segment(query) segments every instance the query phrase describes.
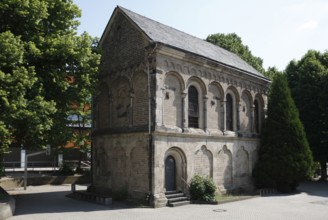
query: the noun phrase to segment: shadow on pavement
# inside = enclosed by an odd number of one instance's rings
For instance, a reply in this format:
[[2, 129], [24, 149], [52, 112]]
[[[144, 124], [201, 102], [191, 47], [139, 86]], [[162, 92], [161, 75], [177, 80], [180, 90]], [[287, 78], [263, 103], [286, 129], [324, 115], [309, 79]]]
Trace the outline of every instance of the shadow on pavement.
[[32, 214], [43, 213], [53, 213], [76, 212], [82, 212], [103, 211], [134, 208], [132, 206], [122, 203], [114, 202], [111, 206], [106, 206], [94, 203], [72, 199], [65, 196], [71, 192], [65, 191], [55, 192], [43, 192], [39, 193], [23, 194], [15, 195], [14, 197], [16, 200], [16, 207], [15, 216], [20, 215]]
[[316, 181], [304, 181], [303, 183], [302, 181], [295, 191], [288, 193], [276, 193], [268, 196], [276, 197], [280, 197], [293, 196], [298, 194], [305, 193], [309, 195], [317, 196], [322, 197], [328, 197], [328, 182]]
[[322, 197], [328, 197], [328, 182], [316, 181], [305, 181], [307, 182], [302, 182], [298, 188], [296, 189], [300, 191], [300, 192], [304, 192], [310, 195], [312, 195]]

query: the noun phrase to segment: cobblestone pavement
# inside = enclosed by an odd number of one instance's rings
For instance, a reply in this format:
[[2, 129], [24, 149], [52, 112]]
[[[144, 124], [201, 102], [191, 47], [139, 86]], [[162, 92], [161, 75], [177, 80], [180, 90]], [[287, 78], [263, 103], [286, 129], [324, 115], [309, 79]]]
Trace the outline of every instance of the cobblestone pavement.
[[70, 185], [52, 186], [48, 185], [44, 186], [40, 186], [28, 187], [26, 191], [18, 189], [9, 192], [16, 197], [16, 214], [8, 220], [16, 220], [20, 219], [29, 220], [34, 220], [47, 219], [45, 220], [88, 219], [96, 220], [98, 219], [143, 220], [156, 220], [173, 219], [190, 220], [195, 219], [199, 220], [204, 219], [209, 220], [213, 219], [220, 220], [230, 219], [273, 220], [282, 220], [286, 219], [291, 220], [328, 220], [328, 183], [312, 183], [308, 182], [300, 185], [298, 189], [299, 193], [288, 195], [279, 195], [264, 197], [258, 197], [241, 201], [234, 202], [216, 205], [190, 205], [174, 208], [165, 207], [157, 209], [149, 208], [132, 208], [122, 204], [115, 204], [111, 206], [105, 206], [82, 201], [75, 200], [65, 197], [70, 191]]

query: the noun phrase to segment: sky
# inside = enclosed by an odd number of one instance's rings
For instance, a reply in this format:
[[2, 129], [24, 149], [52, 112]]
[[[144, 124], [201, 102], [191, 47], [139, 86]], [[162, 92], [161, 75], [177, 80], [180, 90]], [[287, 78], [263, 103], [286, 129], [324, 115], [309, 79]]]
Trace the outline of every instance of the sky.
[[79, 19], [81, 23], [78, 30], [79, 35], [85, 31], [94, 37], [101, 37], [104, 30], [116, 6], [118, 5], [149, 18], [197, 37], [204, 40], [208, 35], [218, 33], [235, 33], [242, 38], [243, 44], [248, 46], [253, 55], [263, 59], [263, 66], [266, 68], [274, 66], [283, 71], [291, 60], [300, 60], [310, 48], [322, 52], [328, 50], [328, 0], [167, 0], [163, 1], [145, 0], [73, 0], [82, 11], [82, 17]]

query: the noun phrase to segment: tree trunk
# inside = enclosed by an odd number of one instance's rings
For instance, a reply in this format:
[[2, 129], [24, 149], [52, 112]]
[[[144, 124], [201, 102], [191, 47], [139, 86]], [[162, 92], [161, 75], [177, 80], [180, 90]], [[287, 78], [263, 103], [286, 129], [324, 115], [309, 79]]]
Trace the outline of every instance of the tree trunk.
[[321, 176], [320, 180], [323, 181], [327, 181], [327, 162], [325, 161], [320, 161], [321, 169]]

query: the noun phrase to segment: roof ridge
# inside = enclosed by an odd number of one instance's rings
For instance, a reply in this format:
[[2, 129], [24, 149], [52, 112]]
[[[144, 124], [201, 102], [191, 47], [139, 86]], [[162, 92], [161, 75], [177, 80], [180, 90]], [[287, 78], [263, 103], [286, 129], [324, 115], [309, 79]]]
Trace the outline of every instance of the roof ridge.
[[[137, 13], [125, 8], [121, 6], [116, 6], [118, 7], [124, 11], [127, 11], [131, 13], [135, 14], [148, 20], [159, 24], [167, 27], [174, 30], [175, 31], [177, 31], [190, 36], [199, 40], [202, 40], [208, 43], [210, 43], [205, 40], [206, 39], [202, 39], [198, 37], [193, 35], [186, 32], [173, 27], [160, 22], [153, 19]], [[221, 47], [220, 48], [225, 50], [227, 49], [225, 49]], [[219, 47], [219, 46], [212, 44], [213, 45]], [[227, 50], [228, 52], [232, 53], [231, 52]]]
[[266, 78], [263, 74], [258, 71], [252, 66], [236, 54], [224, 48], [220, 47], [205, 40], [172, 27], [132, 11], [121, 6], [117, 6], [120, 10], [134, 22], [150, 39], [156, 42], [163, 43], [170, 46], [193, 53], [206, 58], [240, 70], [244, 71], [253, 75], [259, 76], [262, 78]]

